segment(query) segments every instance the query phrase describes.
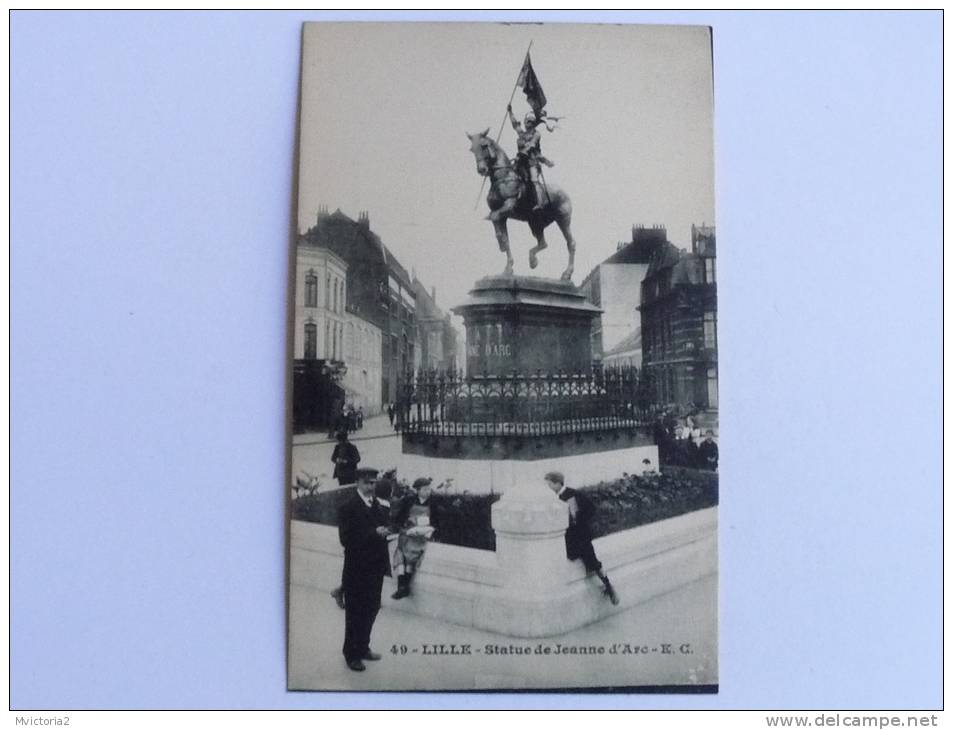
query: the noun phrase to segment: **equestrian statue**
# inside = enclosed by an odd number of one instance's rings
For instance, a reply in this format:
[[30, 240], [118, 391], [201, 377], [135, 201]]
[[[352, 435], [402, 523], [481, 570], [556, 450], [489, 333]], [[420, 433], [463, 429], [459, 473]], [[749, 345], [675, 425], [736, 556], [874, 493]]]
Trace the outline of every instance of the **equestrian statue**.
[[507, 115], [517, 135], [517, 157], [511, 160], [496, 140], [489, 137], [489, 128], [477, 134], [467, 134], [475, 158], [477, 173], [490, 180], [490, 188], [486, 199], [490, 212], [487, 217], [493, 224], [497, 241], [507, 260], [504, 275], [512, 275], [514, 263], [509, 244], [507, 222], [509, 218], [527, 222], [538, 244], [529, 251], [529, 264], [534, 270], [538, 264], [537, 254], [547, 247], [544, 231], [553, 221], [558, 225], [566, 241], [568, 252], [568, 265], [560, 278], [570, 282], [574, 269], [575, 242], [571, 232], [572, 203], [568, 195], [557, 186], [545, 180], [541, 170], [541, 164], [551, 168], [554, 164], [542, 155], [540, 149], [540, 126], [552, 131], [547, 122], [559, 120], [557, 116], [547, 118], [544, 108], [546, 100], [532, 67], [528, 54], [516, 86], [523, 87], [533, 111], [526, 115], [521, 125], [513, 113], [511, 103], [507, 107]]

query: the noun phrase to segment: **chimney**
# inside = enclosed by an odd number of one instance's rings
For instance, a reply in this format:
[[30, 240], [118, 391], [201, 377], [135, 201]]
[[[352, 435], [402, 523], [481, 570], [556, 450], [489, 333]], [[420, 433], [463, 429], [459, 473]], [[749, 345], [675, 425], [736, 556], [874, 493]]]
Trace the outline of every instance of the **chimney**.
[[664, 224], [652, 224], [651, 226], [639, 225], [634, 226], [633, 231], [633, 242], [641, 242], [658, 244], [667, 241], [667, 231]]

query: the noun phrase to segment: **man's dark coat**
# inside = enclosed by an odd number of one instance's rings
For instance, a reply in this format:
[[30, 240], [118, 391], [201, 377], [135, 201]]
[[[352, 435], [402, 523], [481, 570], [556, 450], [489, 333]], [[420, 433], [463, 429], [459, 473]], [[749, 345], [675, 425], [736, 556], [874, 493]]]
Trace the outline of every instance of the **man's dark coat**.
[[[337, 479], [340, 485], [356, 483], [356, 470], [361, 458], [357, 447], [349, 441], [344, 441], [337, 444], [334, 449], [331, 457], [335, 465], [332, 477]], [[346, 463], [337, 463], [338, 458], [346, 459]]]
[[341, 507], [338, 515], [339, 537], [344, 549], [344, 565], [342, 582], [345, 605], [345, 635], [343, 651], [346, 660], [350, 661], [363, 658], [369, 651], [369, 641], [373, 624], [380, 607], [383, 576], [389, 572], [389, 559], [386, 539], [376, 533], [376, 528], [388, 524], [388, 510], [375, 500], [370, 508], [366, 505], [356, 491]]

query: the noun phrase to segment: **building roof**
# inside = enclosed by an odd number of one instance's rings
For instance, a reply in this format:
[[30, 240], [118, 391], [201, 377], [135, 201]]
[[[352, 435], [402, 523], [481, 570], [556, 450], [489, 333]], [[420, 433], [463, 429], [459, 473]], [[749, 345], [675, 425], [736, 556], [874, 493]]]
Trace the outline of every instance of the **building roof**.
[[667, 241], [667, 232], [665, 227], [661, 226], [645, 227], [633, 225], [631, 241], [619, 244], [617, 251], [603, 262], [607, 264], [649, 264], [656, 253]]
[[604, 354], [604, 358], [612, 355], [621, 354], [629, 351], [636, 350], [640, 351], [642, 342], [641, 329], [635, 329], [620, 342]]
[[672, 245], [667, 240], [667, 229], [663, 226], [646, 227], [633, 225], [632, 230], [632, 237], [631, 241], [619, 243], [615, 252], [593, 268], [583, 280], [581, 286], [585, 286], [594, 276], [603, 264], [650, 264], [658, 255], [660, 250]]
[[379, 254], [386, 264], [385, 248], [380, 238], [363, 223], [350, 218], [339, 209], [330, 214], [323, 213], [319, 216], [316, 224], [299, 237], [299, 244], [310, 245], [326, 248], [331, 248], [342, 254], [346, 251], [356, 251], [360, 250], [358, 243], [364, 243], [366, 247]]
[[299, 244], [335, 249], [339, 252], [361, 250], [358, 244], [363, 243], [372, 250], [377, 252], [386, 266], [407, 290], [412, 290], [411, 278], [404, 266], [399, 262], [393, 253], [370, 228], [369, 217], [365, 211], [360, 213], [358, 220], [351, 219], [338, 208], [333, 213], [321, 212], [315, 225], [299, 237]]
[[704, 284], [703, 265], [700, 255], [689, 253], [685, 253], [672, 267], [671, 285], [674, 286], [685, 284]]
[[325, 258], [336, 264], [346, 272], [348, 268], [348, 262], [340, 256], [330, 249], [322, 246], [307, 245], [303, 245], [304, 241], [299, 238], [299, 251], [301, 255], [308, 258], [317, 259]]
[[416, 293], [417, 313], [418, 320], [425, 319], [443, 319], [447, 316], [437, 305], [430, 293], [419, 279], [414, 278], [414, 289]]
[[648, 270], [646, 274], [646, 278], [654, 276], [658, 271], [675, 265], [685, 252], [680, 249], [670, 242], [665, 241], [656, 252], [651, 261]]
[[393, 273], [403, 286], [409, 290], [413, 290], [411, 278], [406, 269], [400, 263], [387, 246], [382, 244], [385, 260], [389, 270]]

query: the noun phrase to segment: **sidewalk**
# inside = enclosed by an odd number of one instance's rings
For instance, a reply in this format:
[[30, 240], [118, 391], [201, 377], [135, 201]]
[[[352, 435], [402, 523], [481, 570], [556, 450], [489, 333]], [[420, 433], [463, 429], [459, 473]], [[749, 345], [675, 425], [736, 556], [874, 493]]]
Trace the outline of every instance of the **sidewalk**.
[[[365, 419], [363, 428], [349, 433], [349, 440], [354, 442], [397, 435], [390, 423], [386, 414], [381, 414]], [[328, 439], [328, 431], [293, 434], [292, 446], [324, 444], [334, 443], [335, 439]]]
[[[588, 687], [717, 684], [717, 576], [709, 576], [599, 622], [562, 636], [539, 639], [519, 639], [433, 620], [383, 607], [373, 628], [372, 648], [383, 656], [380, 662], [367, 662], [367, 671], [355, 673], [347, 668], [341, 654], [345, 615], [325, 589], [292, 584], [290, 598], [289, 689], [311, 689], [365, 691], [384, 690], [484, 690]], [[603, 654], [581, 654], [579, 648], [603, 647]]]

